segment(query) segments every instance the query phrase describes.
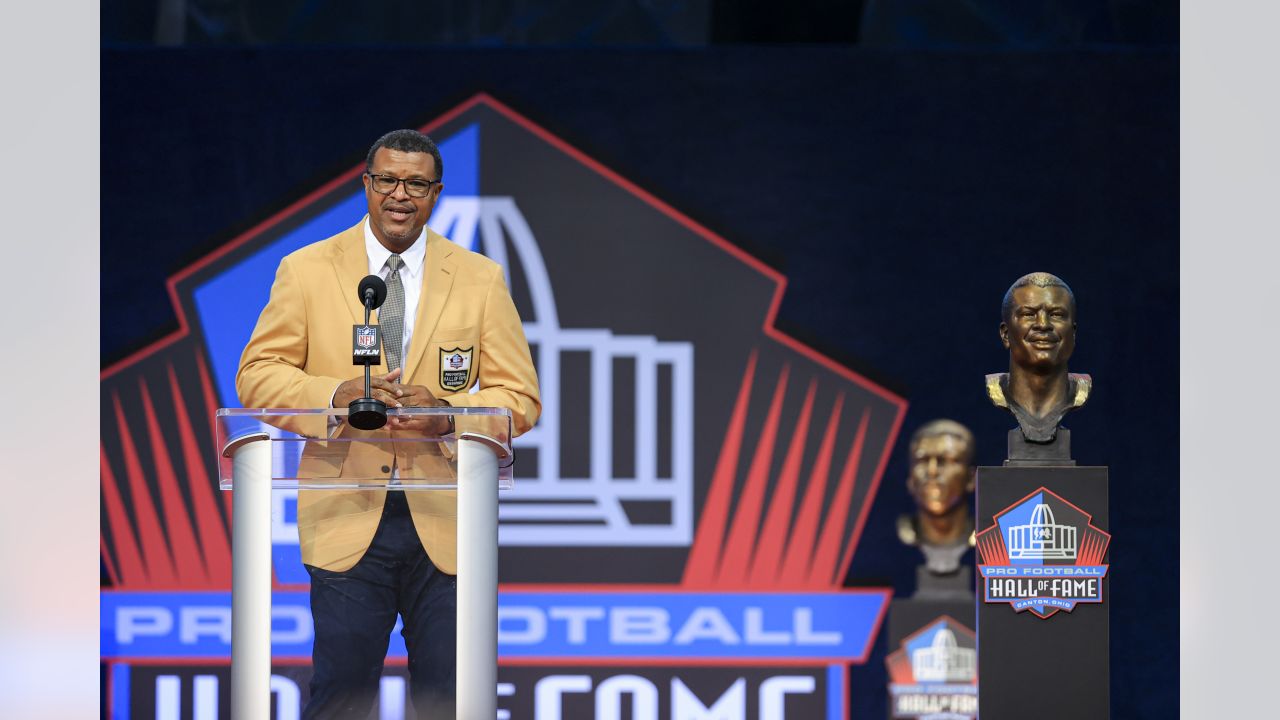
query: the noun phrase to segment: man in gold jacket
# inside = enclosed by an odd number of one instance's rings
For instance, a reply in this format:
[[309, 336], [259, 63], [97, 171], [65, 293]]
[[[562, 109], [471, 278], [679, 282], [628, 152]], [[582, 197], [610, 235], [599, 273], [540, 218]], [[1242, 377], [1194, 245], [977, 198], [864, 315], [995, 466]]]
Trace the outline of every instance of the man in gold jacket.
[[[343, 408], [364, 394], [363, 374], [356, 375], [351, 352], [352, 325], [365, 320], [356, 289], [365, 275], [378, 274], [389, 284], [388, 299], [378, 311], [384, 345], [381, 364], [375, 368], [372, 396], [391, 407], [478, 406], [509, 408], [515, 436], [529, 430], [541, 412], [537, 379], [522, 325], [498, 264], [456, 245], [425, 226], [443, 187], [443, 163], [434, 142], [414, 130], [397, 130], [381, 137], [370, 149], [363, 178], [369, 214], [351, 229], [297, 251], [282, 259], [269, 299], [242, 357], [236, 387], [245, 408]], [[420, 717], [453, 717], [456, 645], [456, 494], [450, 491], [300, 490], [297, 521], [303, 561], [311, 577], [311, 600], [315, 629], [314, 672], [304, 718], [365, 718], [375, 701], [390, 634], [399, 614], [403, 619], [413, 702]], [[304, 450], [299, 472], [327, 476], [384, 476], [398, 482], [449, 472], [438, 443], [399, 443], [393, 451], [362, 443], [324, 442], [334, 438], [443, 436], [454, 430], [445, 418], [392, 421], [381, 431], [360, 431], [348, 426], [298, 425], [288, 428], [312, 438]]]

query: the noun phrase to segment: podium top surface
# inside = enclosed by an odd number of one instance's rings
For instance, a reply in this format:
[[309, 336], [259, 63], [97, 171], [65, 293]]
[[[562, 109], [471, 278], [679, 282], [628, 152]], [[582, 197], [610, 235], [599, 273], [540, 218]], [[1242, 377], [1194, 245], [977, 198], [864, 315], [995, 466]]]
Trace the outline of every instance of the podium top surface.
[[512, 487], [512, 419], [509, 409], [488, 407], [389, 408], [387, 425], [375, 430], [360, 430], [347, 423], [347, 408], [289, 409], [224, 408], [217, 410], [214, 420], [221, 489], [233, 489], [235, 457], [253, 445], [264, 451], [261, 462], [270, 462], [272, 487], [284, 489], [364, 489], [455, 490], [460, 443], [471, 443], [498, 457], [498, 487]]

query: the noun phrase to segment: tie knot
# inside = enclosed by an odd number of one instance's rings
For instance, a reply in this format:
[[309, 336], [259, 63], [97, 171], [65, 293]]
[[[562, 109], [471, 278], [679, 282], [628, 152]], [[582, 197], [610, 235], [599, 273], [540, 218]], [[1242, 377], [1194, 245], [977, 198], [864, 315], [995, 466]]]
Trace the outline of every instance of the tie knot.
[[386, 265], [392, 273], [396, 273], [404, 263], [400, 255], [396, 254], [391, 254], [386, 261]]

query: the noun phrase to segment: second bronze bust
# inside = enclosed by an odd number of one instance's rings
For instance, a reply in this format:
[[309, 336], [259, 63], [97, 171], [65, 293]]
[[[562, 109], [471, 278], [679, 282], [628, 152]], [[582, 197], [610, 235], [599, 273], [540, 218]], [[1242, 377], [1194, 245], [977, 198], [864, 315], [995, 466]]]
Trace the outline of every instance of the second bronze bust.
[[971, 498], [974, 488], [974, 438], [969, 429], [957, 422], [946, 419], [938, 419], [926, 423], [914, 433], [909, 444], [910, 473], [906, 485], [916, 505], [916, 513], [899, 517], [897, 527], [900, 540], [906, 544], [919, 547], [924, 555], [928, 572], [938, 576], [953, 573], [959, 569], [962, 556], [974, 543]]

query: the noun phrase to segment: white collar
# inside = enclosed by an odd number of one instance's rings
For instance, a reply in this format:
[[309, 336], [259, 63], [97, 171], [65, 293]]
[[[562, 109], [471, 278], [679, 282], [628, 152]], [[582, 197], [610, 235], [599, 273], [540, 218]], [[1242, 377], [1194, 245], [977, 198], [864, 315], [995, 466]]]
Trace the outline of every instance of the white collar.
[[[371, 229], [370, 218], [366, 215], [364, 223], [364, 232], [366, 252], [370, 265], [375, 273], [380, 273], [391, 253], [377, 238]], [[421, 272], [425, 261], [426, 241], [426, 226], [413, 244], [405, 251], [399, 254], [404, 264], [404, 269], [412, 279], [417, 279]]]

